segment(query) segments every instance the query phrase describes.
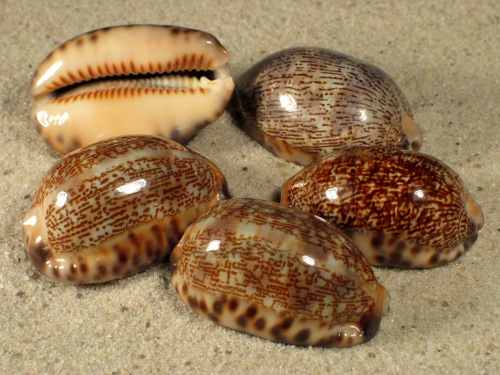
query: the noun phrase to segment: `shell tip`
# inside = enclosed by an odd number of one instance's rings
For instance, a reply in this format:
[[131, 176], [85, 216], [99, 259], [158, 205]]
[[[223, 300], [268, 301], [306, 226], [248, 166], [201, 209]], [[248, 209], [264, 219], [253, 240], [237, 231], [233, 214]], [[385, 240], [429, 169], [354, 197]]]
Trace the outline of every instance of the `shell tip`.
[[484, 215], [482, 210], [478, 204], [472, 199], [471, 199], [467, 202], [466, 207], [466, 211], [468, 215], [473, 221], [476, 225], [477, 231], [481, 230], [484, 224]]
[[422, 148], [423, 139], [421, 130], [419, 126], [409, 115], [405, 114], [402, 119], [401, 124], [408, 139], [410, 147], [413, 151], [418, 151]]
[[386, 288], [379, 284], [377, 286], [377, 302], [378, 302], [381, 309], [381, 312], [383, 316], [389, 315], [388, 314], [390, 310], [389, 304], [390, 298], [389, 294]]

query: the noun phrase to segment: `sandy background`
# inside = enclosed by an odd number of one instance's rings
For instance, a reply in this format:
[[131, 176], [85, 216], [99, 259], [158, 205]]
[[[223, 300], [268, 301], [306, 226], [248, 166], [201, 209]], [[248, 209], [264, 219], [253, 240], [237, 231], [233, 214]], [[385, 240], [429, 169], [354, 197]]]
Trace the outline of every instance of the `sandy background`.
[[[500, 156], [499, 147], [500, 105], [500, 1], [280, 1], [193, 1], [46, 1], [0, 0], [0, 373], [69, 373], [128, 374], [132, 373], [195, 374], [247, 373], [252, 374], [332, 373], [437, 374], [500, 374], [499, 333], [500, 295], [497, 251], [500, 232], [499, 210]], [[474, 248], [457, 262], [435, 269], [419, 271], [376, 269], [377, 278], [391, 293], [391, 313], [383, 319], [378, 335], [369, 343], [346, 350], [302, 348], [276, 344], [220, 327], [190, 311], [176, 295], [164, 264], [126, 279], [98, 286], [61, 285], [41, 276], [31, 267], [21, 241], [20, 226], [36, 186], [45, 171], [60, 157], [39, 138], [28, 118], [31, 104], [28, 92], [31, 75], [46, 55], [57, 45], [74, 36], [99, 27], [130, 23], [162, 23], [202, 29], [217, 36], [232, 56], [231, 67], [235, 77], [266, 55], [287, 47], [300, 45], [332, 48], [380, 66], [396, 80], [406, 94], [424, 134], [423, 152], [439, 157], [459, 173], [485, 212], [486, 223]], [[227, 114], [193, 138], [189, 146], [213, 160], [226, 174], [233, 195], [271, 199], [284, 180], [300, 168], [275, 158], [235, 127]]]

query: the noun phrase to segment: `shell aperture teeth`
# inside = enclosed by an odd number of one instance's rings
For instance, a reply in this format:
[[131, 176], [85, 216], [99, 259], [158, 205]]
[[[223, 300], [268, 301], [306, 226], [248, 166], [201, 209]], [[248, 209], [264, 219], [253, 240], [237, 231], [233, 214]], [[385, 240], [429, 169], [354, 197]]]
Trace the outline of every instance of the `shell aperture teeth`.
[[183, 71], [182, 72], [155, 74], [142, 74], [127, 76], [117, 76], [100, 78], [73, 84], [56, 90], [47, 95], [47, 102], [103, 91], [110, 91], [124, 89], [161, 90], [166, 91], [205, 90], [215, 78], [215, 73], [212, 71]]

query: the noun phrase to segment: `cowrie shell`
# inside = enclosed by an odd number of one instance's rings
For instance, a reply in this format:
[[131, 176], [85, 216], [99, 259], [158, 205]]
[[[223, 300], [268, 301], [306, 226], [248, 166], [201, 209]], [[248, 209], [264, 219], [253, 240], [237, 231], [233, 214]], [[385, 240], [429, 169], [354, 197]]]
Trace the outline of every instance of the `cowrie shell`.
[[237, 198], [221, 202], [202, 214], [186, 231], [170, 257], [170, 267], [172, 274], [172, 282], [183, 301], [197, 313], [221, 325], [274, 341], [300, 345], [347, 347], [365, 342], [372, 338], [377, 331], [382, 317], [388, 310], [389, 297], [385, 288], [378, 283], [368, 262], [348, 237], [336, 227], [313, 215], [295, 210], [276, 203], [253, 199]]
[[65, 153], [103, 139], [123, 135], [136, 134], [159, 135], [181, 142], [185, 141], [199, 130], [217, 119], [224, 111], [233, 91], [234, 85], [228, 68], [229, 54], [215, 37], [202, 31], [173, 26], [140, 25], [103, 28], [83, 34], [60, 45], [43, 61], [33, 76], [30, 92], [35, 102], [32, 119], [40, 135], [57, 151]]
[[330, 153], [336, 149], [360, 146], [383, 146], [417, 150], [421, 148], [422, 138], [420, 128], [414, 120], [410, 105], [399, 87], [387, 74], [377, 67], [347, 55], [327, 49], [296, 47], [274, 53], [253, 66], [237, 79], [235, 93], [230, 109], [236, 123], [268, 150], [282, 158], [305, 166], [320, 156]]
[[346, 150], [338, 150], [321, 158], [307, 166], [285, 182], [282, 188], [281, 203], [322, 217], [344, 230], [353, 240], [373, 265], [412, 268], [432, 267], [455, 260], [473, 245], [484, 222], [482, 210], [469, 193], [460, 178], [452, 169], [436, 158], [417, 152], [379, 147], [367, 148], [360, 147]]
[[79, 283], [97, 283], [124, 277], [167, 259], [188, 225], [207, 209], [228, 196], [226, 180], [220, 171], [212, 162], [177, 143], [163, 138], [148, 136], [127, 136], [107, 139], [70, 153], [53, 165], [40, 182], [33, 197], [32, 206], [23, 221], [23, 238], [31, 262], [35, 268], [47, 277], [60, 281]]

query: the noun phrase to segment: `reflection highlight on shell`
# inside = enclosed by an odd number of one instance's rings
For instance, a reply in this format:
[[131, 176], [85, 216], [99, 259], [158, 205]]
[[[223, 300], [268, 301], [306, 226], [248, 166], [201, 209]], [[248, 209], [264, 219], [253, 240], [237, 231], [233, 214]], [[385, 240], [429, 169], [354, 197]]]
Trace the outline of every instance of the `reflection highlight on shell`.
[[376, 334], [383, 316], [388, 310], [389, 297], [385, 288], [378, 283], [368, 262], [348, 237], [336, 227], [310, 214], [294, 210], [277, 203], [245, 198], [236, 198], [221, 202], [204, 213], [188, 228], [171, 255], [170, 262], [173, 284], [182, 300], [197, 313], [221, 325], [274, 341], [292, 344], [331, 347], [346, 347], [366, 342]]
[[35, 192], [32, 205], [23, 222], [23, 238], [31, 262], [35, 268], [47, 277], [60, 281], [78, 283], [98, 283], [120, 278], [139, 271], [167, 259], [188, 225], [204, 211], [222, 199], [229, 197], [224, 176], [212, 162], [171, 140], [149, 136], [127, 136], [104, 140], [71, 153], [60, 160], [44, 175]]
[[183, 143], [203, 127], [216, 120], [224, 111], [233, 91], [234, 84], [228, 68], [229, 54], [215, 37], [202, 31], [172, 26], [130, 25], [105, 28], [83, 34], [60, 45], [43, 61], [33, 76], [30, 93], [35, 102], [32, 119], [40, 135], [57, 151], [65, 153], [105, 138], [133, 134], [160, 135]]
[[455, 260], [473, 245], [484, 222], [482, 210], [469, 193], [458, 175], [449, 167], [434, 157], [411, 151], [378, 147], [370, 148], [358, 148], [338, 150], [317, 160], [286, 181], [282, 188], [281, 203], [325, 218], [345, 231], [373, 265], [409, 268], [420, 268], [437, 266]]
[[358, 146], [382, 146], [418, 150], [423, 142], [420, 129], [413, 119], [413, 115], [408, 101], [399, 87], [387, 74], [377, 67], [341, 53], [321, 48], [297, 47], [274, 53], [253, 66], [237, 79], [235, 93], [230, 110], [237, 124], [266, 148], [281, 158], [304, 165], [308, 164], [317, 158], [336, 149]]

